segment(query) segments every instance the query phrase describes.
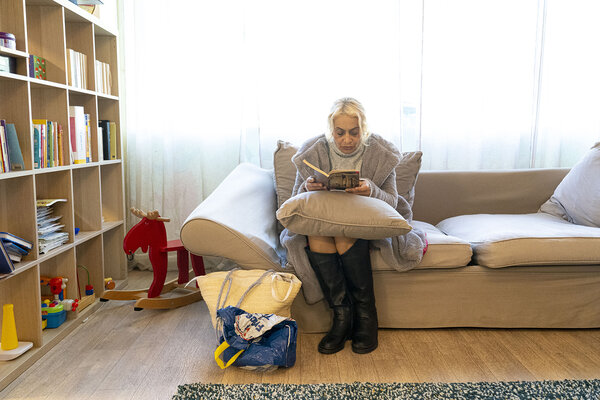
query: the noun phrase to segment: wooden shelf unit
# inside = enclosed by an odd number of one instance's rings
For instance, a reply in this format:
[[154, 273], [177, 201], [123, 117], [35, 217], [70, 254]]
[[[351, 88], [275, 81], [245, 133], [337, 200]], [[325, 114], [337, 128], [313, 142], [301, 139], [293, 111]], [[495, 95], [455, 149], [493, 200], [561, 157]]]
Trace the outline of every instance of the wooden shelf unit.
[[[15, 272], [0, 279], [0, 305], [13, 303], [19, 341], [32, 341], [35, 347], [13, 361], [0, 361], [0, 391], [57, 343], [100, 306], [98, 299], [104, 291], [104, 277], [111, 277], [120, 289], [127, 283], [127, 263], [122, 247], [125, 231], [124, 187], [118, 82], [117, 33], [95, 17], [66, 0], [0, 0], [0, 31], [13, 33], [16, 37], [16, 50], [0, 47], [0, 55], [15, 57], [17, 61], [16, 73], [0, 72], [0, 118], [15, 124], [26, 170], [0, 173], [0, 230], [12, 233], [34, 243], [34, 249], [19, 263], [15, 263]], [[69, 164], [69, 106], [83, 106], [91, 121], [91, 163], [34, 169], [34, 142], [32, 119], [45, 119], [59, 122], [63, 128], [63, 159]], [[68, 313], [67, 321], [55, 329], [42, 329], [40, 276], [60, 276], [68, 279], [66, 298], [84, 297], [88, 276], [96, 294], [96, 301], [85, 309]], [[67, 243], [45, 254], [39, 254], [36, 212], [36, 198], [65, 198], [68, 202], [55, 204], [55, 214], [60, 216], [70, 239]], [[117, 160], [104, 161], [99, 144], [98, 123], [102, 119], [115, 121], [117, 129]], [[67, 66], [68, 48], [86, 54], [87, 85], [84, 89], [69, 86]], [[110, 95], [98, 92], [95, 86], [95, 59], [110, 64], [112, 91]], [[30, 53], [45, 58], [47, 80], [31, 78], [28, 74]], [[2, 307], [0, 307], [0, 323], [2, 319]]]

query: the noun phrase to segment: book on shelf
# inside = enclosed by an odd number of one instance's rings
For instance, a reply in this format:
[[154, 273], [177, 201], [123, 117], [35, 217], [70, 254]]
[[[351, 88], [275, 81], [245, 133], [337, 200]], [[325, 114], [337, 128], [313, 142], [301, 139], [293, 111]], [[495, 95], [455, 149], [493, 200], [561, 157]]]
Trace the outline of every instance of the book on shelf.
[[356, 170], [333, 170], [327, 173], [305, 160], [303, 161], [306, 165], [313, 169], [316, 173], [315, 177], [317, 182], [321, 183], [329, 190], [344, 190], [348, 188], [353, 188], [359, 186], [360, 176], [360, 172]]
[[0, 274], [9, 274], [13, 272], [15, 268], [14, 267], [13, 261], [11, 260], [10, 256], [6, 250], [1, 240], [0, 243]]
[[5, 249], [13, 263], [17, 262], [21, 262], [22, 258], [28, 254], [30, 251], [22, 247], [11, 242], [5, 241], [0, 240], [0, 242], [4, 245]]
[[84, 107], [80, 106], [70, 106], [69, 109], [70, 133], [71, 158], [73, 164], [85, 164], [87, 159], [86, 154], [87, 142], [88, 135], [87, 137], [86, 127]]
[[117, 160], [117, 132], [116, 123], [112, 121], [106, 120], [99, 120], [99, 126], [102, 130], [103, 144], [102, 146], [103, 150], [103, 158], [105, 161], [110, 160]]
[[4, 119], [0, 119], [0, 147], [1, 169], [2, 172], [10, 172], [10, 162], [8, 150], [8, 143], [6, 139], [6, 123]]
[[46, 74], [46, 62], [45, 58], [30, 54], [29, 57], [29, 77], [45, 80], [47, 79]]
[[112, 93], [112, 89], [110, 69], [110, 65], [97, 60], [95, 60], [96, 91], [104, 94], [111, 95]]
[[34, 134], [34, 168], [44, 168], [61, 166], [65, 164], [60, 160], [61, 156], [60, 150], [62, 147], [62, 134], [61, 136], [62, 126], [57, 122], [44, 119], [33, 119], [32, 121]]
[[13, 243], [23, 248], [24, 249], [31, 250], [33, 247], [33, 243], [27, 240], [8, 232], [0, 232], [0, 241], [4, 242], [5, 243]]
[[76, 51], [72, 49], [68, 48], [67, 51], [67, 68], [68, 84], [74, 87], [83, 89], [87, 89], [87, 55]]
[[20, 171], [25, 169], [24, 161], [16, 129], [15, 124], [11, 123], [6, 123], [5, 130], [6, 138], [8, 145], [8, 152], [10, 163], [10, 171]]
[[60, 223], [61, 216], [54, 215], [54, 205], [60, 202], [66, 202], [68, 199], [39, 199], [36, 201], [37, 211], [36, 209], [39, 254], [44, 254], [55, 248], [64, 244], [69, 241], [69, 236], [67, 232], [62, 231], [65, 225]]

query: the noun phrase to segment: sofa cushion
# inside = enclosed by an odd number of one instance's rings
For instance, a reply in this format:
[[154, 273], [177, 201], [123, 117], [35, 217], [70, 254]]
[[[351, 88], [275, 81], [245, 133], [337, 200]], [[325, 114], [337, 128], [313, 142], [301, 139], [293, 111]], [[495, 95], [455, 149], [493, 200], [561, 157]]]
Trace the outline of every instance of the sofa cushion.
[[541, 206], [540, 211], [561, 217], [570, 222], [581, 225], [600, 227], [600, 142], [597, 142], [592, 148], [571, 170], [557, 187], [549, 200]]
[[378, 239], [401, 235], [409, 232], [412, 228], [398, 212], [382, 200], [338, 191], [313, 191], [301, 193], [287, 200], [277, 211], [276, 215], [281, 224], [292, 232], [299, 234], [313, 236], [341, 236], [366, 239]]
[[273, 159], [275, 188], [277, 197], [277, 204], [278, 208], [291, 196], [296, 176], [296, 168], [291, 159], [293, 155], [297, 152], [297, 147], [286, 141], [278, 140]]
[[[468, 242], [453, 236], [446, 235], [436, 227], [428, 223], [414, 220], [410, 223], [414, 227], [426, 232], [428, 244], [428, 249], [421, 261], [415, 268], [416, 269], [456, 268], [466, 266], [470, 262], [472, 255], [471, 245]], [[393, 267], [388, 265], [381, 256], [379, 251], [372, 251], [372, 268], [376, 271], [396, 271]]]
[[[277, 203], [279, 208], [291, 196], [296, 176], [296, 168], [291, 159], [298, 149], [295, 145], [285, 141], [279, 140], [274, 155], [274, 177], [277, 196]], [[421, 151], [401, 153], [400, 161], [396, 169], [396, 186], [398, 194], [404, 197], [411, 206], [413, 205], [415, 193], [414, 189], [421, 166], [422, 153]]]
[[417, 268], [452, 268], [465, 266], [471, 261], [472, 255], [472, 250], [470, 244], [466, 241], [455, 236], [447, 235], [431, 224], [424, 222], [412, 220], [411, 224], [413, 228], [417, 228], [425, 232], [427, 236], [428, 247], [426, 252]]
[[533, 265], [596, 264], [600, 263], [600, 228], [572, 224], [559, 217], [544, 213], [533, 213], [529, 214], [481, 214], [457, 216], [446, 219], [436, 225], [444, 233], [458, 237], [469, 242], [473, 249], [473, 259], [477, 264], [493, 268], [522, 265]]

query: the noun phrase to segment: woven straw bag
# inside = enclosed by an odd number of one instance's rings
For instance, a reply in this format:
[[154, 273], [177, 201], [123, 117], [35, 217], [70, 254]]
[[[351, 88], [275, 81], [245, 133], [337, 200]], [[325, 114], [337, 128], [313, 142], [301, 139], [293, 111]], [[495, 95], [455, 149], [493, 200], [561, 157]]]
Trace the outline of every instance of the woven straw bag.
[[301, 287], [301, 282], [294, 274], [255, 269], [251, 270], [234, 269], [236, 270], [215, 272], [195, 278], [209, 310], [213, 327], [216, 327], [216, 310], [230, 305], [238, 307], [249, 313], [275, 314], [280, 316], [291, 317], [291, 305]]

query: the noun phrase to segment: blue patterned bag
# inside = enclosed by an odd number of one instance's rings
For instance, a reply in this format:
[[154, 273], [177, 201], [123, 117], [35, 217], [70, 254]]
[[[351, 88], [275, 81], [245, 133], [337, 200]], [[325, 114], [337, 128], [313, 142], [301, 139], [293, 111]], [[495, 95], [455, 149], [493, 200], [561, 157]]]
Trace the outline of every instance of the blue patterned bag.
[[222, 334], [220, 338], [220, 344], [215, 351], [215, 361], [223, 369], [231, 365], [248, 369], [265, 371], [275, 369], [279, 367], [290, 367], [294, 365], [296, 357], [297, 325], [295, 320], [273, 314], [247, 313], [244, 310], [231, 306], [217, 310], [218, 326], [222, 326]]

